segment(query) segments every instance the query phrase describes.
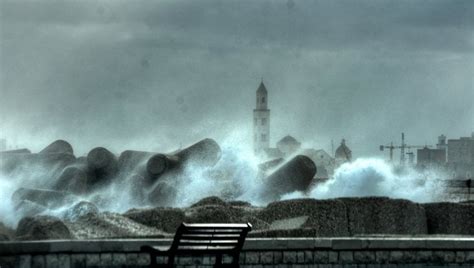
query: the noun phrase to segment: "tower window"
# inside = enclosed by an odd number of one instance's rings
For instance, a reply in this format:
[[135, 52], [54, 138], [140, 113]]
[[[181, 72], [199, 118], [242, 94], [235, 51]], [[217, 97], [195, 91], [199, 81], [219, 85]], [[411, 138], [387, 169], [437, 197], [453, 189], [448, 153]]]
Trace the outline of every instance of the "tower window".
[[262, 97], [261, 101], [263, 102], [261, 103], [265, 103], [265, 97]]
[[258, 120], [255, 118], [254, 121], [254, 125], [257, 125]]
[[266, 118], [262, 118], [261, 123], [262, 126], [266, 125], [267, 119]]
[[261, 141], [266, 141], [267, 137], [266, 134], [261, 134]]

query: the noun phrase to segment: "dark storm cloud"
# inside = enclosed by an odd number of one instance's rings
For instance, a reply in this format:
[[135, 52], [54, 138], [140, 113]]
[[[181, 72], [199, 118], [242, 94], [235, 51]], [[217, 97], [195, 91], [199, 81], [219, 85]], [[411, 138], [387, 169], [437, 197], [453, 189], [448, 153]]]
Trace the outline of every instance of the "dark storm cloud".
[[330, 140], [347, 137], [357, 154], [373, 154], [378, 144], [398, 139], [399, 132], [406, 131], [413, 143], [432, 143], [437, 135], [443, 133], [454, 136], [465, 135], [474, 127], [473, 89], [474, 57], [474, 3], [469, 1], [139, 1], [1, 1], [1, 123], [7, 137], [17, 136], [18, 143], [30, 143], [24, 140], [33, 137], [43, 142], [59, 137], [70, 139], [84, 150], [94, 145], [108, 145], [120, 150], [127, 146], [167, 149], [208, 136], [222, 140], [234, 129], [251, 129], [251, 110], [254, 103], [254, 92], [262, 75], [270, 92], [273, 141], [289, 133], [309, 144], [329, 149]]

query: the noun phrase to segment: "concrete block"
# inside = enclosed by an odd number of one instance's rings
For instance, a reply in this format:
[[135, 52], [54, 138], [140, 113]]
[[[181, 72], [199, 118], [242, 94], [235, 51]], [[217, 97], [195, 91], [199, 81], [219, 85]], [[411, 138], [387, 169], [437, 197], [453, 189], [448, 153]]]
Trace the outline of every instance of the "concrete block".
[[305, 259], [305, 263], [308, 264], [313, 264], [314, 262], [314, 252], [309, 250], [305, 251], [304, 250]]
[[84, 254], [72, 254], [71, 257], [71, 267], [74, 268], [83, 268], [87, 267], [86, 264], [86, 255]]
[[433, 252], [432, 251], [428, 251], [424, 250], [422, 251], [418, 251], [416, 254], [416, 261], [420, 263], [424, 263], [429, 262], [432, 260], [433, 256]]
[[466, 259], [465, 257], [466, 262], [470, 263], [474, 263], [474, 251], [467, 251], [466, 254]]
[[193, 261], [191, 257], [179, 257], [178, 260], [178, 264], [183, 265], [192, 265], [193, 263]]
[[455, 262], [458, 263], [463, 263], [465, 261], [466, 257], [466, 255], [464, 251], [456, 251]]
[[375, 261], [375, 252], [373, 251], [354, 251], [354, 258], [355, 262], [360, 264], [365, 263], [374, 263]]
[[283, 253], [280, 251], [275, 251], [274, 253], [273, 251], [274, 260], [274, 264], [279, 264], [283, 263]]
[[34, 268], [43, 268], [47, 267], [46, 264], [45, 260], [45, 256], [43, 255], [34, 255], [32, 258], [31, 267]]
[[58, 260], [58, 256], [55, 254], [50, 254], [46, 255], [46, 267], [51, 268], [60, 268]]
[[70, 255], [66, 254], [59, 254], [58, 257], [58, 261], [59, 267], [64, 268], [70, 268], [71, 266]]
[[126, 255], [123, 253], [113, 253], [112, 256], [112, 265], [125, 265], [126, 263]]
[[273, 256], [274, 256], [272, 251], [265, 251], [260, 253], [260, 260], [261, 264], [273, 264]]
[[418, 260], [417, 259], [416, 251], [403, 251], [404, 258], [404, 262], [407, 263], [414, 263]]
[[86, 257], [86, 265], [89, 266], [96, 266], [100, 265], [100, 254], [87, 254]]
[[383, 264], [388, 263], [390, 259], [390, 251], [377, 251], [375, 252], [376, 258], [376, 263]]
[[100, 265], [103, 266], [108, 266], [112, 265], [112, 254], [110, 253], [101, 253], [100, 256]]
[[259, 253], [257, 252], [246, 252], [245, 257], [245, 264], [258, 264], [259, 262]]
[[137, 265], [142, 266], [151, 264], [150, 263], [150, 255], [145, 253], [140, 253], [138, 254]]
[[390, 254], [390, 259], [389, 259], [391, 263], [404, 263], [404, 255], [403, 251], [395, 250], [397, 251], [391, 251]]
[[297, 253], [294, 251], [287, 251], [283, 252], [283, 263], [286, 264], [296, 264], [297, 262]]
[[[338, 263], [339, 261], [339, 252], [331, 251], [329, 251], [328, 254], [328, 262], [331, 263]], [[315, 258], [316, 260], [316, 256], [315, 254]]]
[[[324, 264], [330, 262], [329, 259], [329, 252], [327, 251], [316, 251], [313, 253], [314, 259], [314, 263], [320, 264]], [[336, 256], [332, 256], [334, 260], [330, 261], [334, 263], [337, 262], [337, 252], [330, 252], [332, 253], [336, 253]]]
[[339, 259], [340, 263], [347, 264], [352, 263], [354, 262], [353, 253], [352, 251], [340, 251], [339, 254]]
[[31, 266], [31, 259], [32, 259], [31, 255], [22, 255], [19, 257], [18, 266], [20, 268], [30, 268]]
[[126, 265], [131, 266], [131, 265], [135, 265], [137, 264], [138, 254], [136, 253], [129, 253], [127, 254], [126, 255]]
[[305, 263], [305, 252], [303, 251], [300, 251], [296, 252], [297, 263], [302, 264], [300, 263]]

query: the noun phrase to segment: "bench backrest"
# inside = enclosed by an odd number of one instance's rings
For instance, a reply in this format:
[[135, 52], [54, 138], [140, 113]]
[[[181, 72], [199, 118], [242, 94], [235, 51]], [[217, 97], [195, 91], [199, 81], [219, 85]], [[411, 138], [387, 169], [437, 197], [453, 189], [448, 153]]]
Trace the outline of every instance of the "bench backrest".
[[179, 227], [175, 235], [170, 251], [183, 254], [201, 252], [214, 253], [235, 254], [241, 250], [247, 234], [253, 226], [249, 223], [245, 224], [212, 224], [208, 223], [204, 224], [198, 224], [182, 223]]

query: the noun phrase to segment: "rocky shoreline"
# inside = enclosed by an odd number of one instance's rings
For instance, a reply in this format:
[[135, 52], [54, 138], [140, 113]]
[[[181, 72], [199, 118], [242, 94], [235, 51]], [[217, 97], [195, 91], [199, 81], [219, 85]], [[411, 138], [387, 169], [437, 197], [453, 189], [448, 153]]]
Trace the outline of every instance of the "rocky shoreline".
[[254, 228], [250, 236], [255, 237], [341, 237], [384, 234], [391, 235], [457, 235], [470, 236], [474, 235], [474, 203], [429, 203], [421, 204], [405, 200], [382, 197], [342, 198], [324, 200], [308, 199], [297, 199], [273, 202], [265, 207], [255, 207], [248, 203], [235, 201], [227, 202], [217, 197], [208, 197], [187, 208], [179, 208], [161, 207], [132, 209], [124, 213], [100, 212], [92, 203], [82, 202], [74, 206], [59, 217], [44, 215], [38, 215], [22, 218], [15, 231], [0, 224], [0, 239], [4, 241], [9, 240], [81, 239], [151, 237], [155, 238], [172, 237], [178, 225], [182, 222], [213, 222], [217, 223], [250, 222]]

